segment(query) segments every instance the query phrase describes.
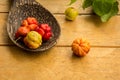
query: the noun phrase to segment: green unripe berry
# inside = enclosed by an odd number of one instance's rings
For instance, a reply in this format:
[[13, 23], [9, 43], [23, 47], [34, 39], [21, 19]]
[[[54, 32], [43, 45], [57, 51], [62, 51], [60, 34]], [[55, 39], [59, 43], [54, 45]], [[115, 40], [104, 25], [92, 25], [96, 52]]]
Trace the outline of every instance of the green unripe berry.
[[66, 9], [65, 12], [66, 18], [67, 20], [71, 20], [71, 21], [75, 20], [79, 13], [78, 12], [74, 7], [70, 7]]

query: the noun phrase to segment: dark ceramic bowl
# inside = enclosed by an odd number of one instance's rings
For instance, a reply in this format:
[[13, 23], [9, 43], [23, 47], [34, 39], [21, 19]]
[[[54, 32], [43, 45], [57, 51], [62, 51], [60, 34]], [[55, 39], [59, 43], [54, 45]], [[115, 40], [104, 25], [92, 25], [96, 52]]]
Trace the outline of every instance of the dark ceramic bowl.
[[[49, 49], [53, 47], [53, 45], [54, 47], [56, 43], [58, 38], [59, 38], [61, 30], [60, 31], [60, 27], [56, 19], [55, 18], [50, 12], [37, 2], [33, 0], [14, 0], [14, 2], [12, 6], [8, 16], [7, 31], [9, 36], [13, 43], [17, 45], [19, 47], [25, 50], [30, 51], [36, 52], [37, 51], [44, 51]], [[53, 33], [53, 35], [50, 40], [46, 41], [48, 42], [43, 42], [41, 46], [39, 48], [35, 49], [31, 49], [25, 46], [25, 44], [19, 40], [17, 42], [15, 39], [15, 33], [20, 25], [22, 20], [26, 19], [28, 17], [35, 17], [39, 22], [40, 23], [46, 23], [50, 25]]]

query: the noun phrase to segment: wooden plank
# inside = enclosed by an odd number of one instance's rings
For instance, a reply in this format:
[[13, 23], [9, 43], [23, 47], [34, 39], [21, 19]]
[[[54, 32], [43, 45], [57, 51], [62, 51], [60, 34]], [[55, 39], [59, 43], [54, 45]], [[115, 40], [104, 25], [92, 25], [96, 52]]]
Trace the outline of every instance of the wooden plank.
[[41, 52], [35, 53], [31, 53], [23, 51], [15, 46], [0, 46], [0, 52], [1, 50], [0, 57], [0, 79], [3, 80], [44, 80], [97, 80], [119, 80], [120, 78], [120, 57], [119, 52], [120, 54], [120, 48], [91, 48], [89, 54], [84, 57], [80, 58], [73, 55], [70, 47], [55, 47], [51, 49], [48, 51], [40, 53]]
[[[68, 5], [70, 1], [71, 0], [49, 0], [51, 1], [45, 0], [35, 0], [44, 6], [46, 8], [53, 13], [63, 13], [66, 8], [69, 7]], [[0, 1], [0, 5], [1, 9], [0, 7], [0, 12], [8, 12], [10, 8], [12, 1], [13, 0], [2, 0]], [[80, 1], [82, 0], [79, 0], [74, 4], [70, 6], [75, 6], [75, 7], [80, 9], [80, 13], [82, 9], [82, 7], [81, 9], [80, 7], [81, 4], [78, 4], [82, 2]]]
[[68, 7], [73, 7], [73, 6], [77, 9], [79, 9], [77, 10], [82, 13], [86, 12], [84, 13], [92, 11], [90, 10], [92, 9], [88, 9], [84, 11], [81, 6], [82, 6], [82, 4], [83, 0], [76, 0], [78, 1], [71, 5], [67, 5], [69, 4], [71, 0], [52, 0], [48, 2], [47, 0], [35, 0], [37, 1], [50, 11], [53, 13], [64, 13], [65, 9]]
[[[45, 0], [35, 0], [38, 1], [40, 3], [49, 10], [53, 13], [64, 13], [65, 9], [68, 7], [76, 7], [74, 8], [78, 9], [79, 13], [82, 14], [89, 14], [93, 13], [92, 10], [92, 8], [90, 7], [85, 9], [85, 11], [82, 7], [82, 3], [83, 5], [84, 0], [77, 0], [74, 4], [70, 5], [67, 4], [69, 4], [71, 0], [49, 0], [51, 1]], [[120, 3], [120, 0], [117, 1]], [[120, 5], [119, 6], [120, 8]], [[120, 9], [119, 8], [119, 10], [120, 10]], [[119, 11], [119, 13], [120, 13], [120, 12]]]
[[87, 15], [79, 16], [75, 21], [71, 22], [72, 21], [67, 21], [65, 20], [65, 16], [57, 15], [56, 17], [61, 26], [61, 35], [59, 40], [58, 45], [70, 45], [75, 38], [82, 37], [88, 39], [90, 41], [91, 45], [96, 46], [120, 46], [120, 24], [119, 22], [120, 16], [115, 16], [111, 18], [108, 22], [104, 23], [102, 23], [98, 17], [93, 15]]
[[[77, 2], [69, 6], [68, 5], [70, 2], [70, 0], [35, 0], [41, 4], [51, 12], [54, 13], [64, 13], [64, 12], [66, 8], [71, 6], [76, 8], [76, 10], [77, 8], [81, 15], [82, 14], [91, 14], [91, 10], [92, 12], [91, 8], [88, 8], [84, 10], [83, 11], [82, 6], [83, 0], [77, 0]], [[10, 8], [12, 1], [13, 0], [1, 0], [0, 3], [0, 12], [8, 12]], [[117, 1], [120, 3], [120, 0]], [[120, 8], [120, 5], [119, 6]]]
[[10, 8], [11, 5], [10, 2], [11, 4], [10, 0], [0, 0], [0, 12], [8, 12]]
[[[60, 45], [65, 46], [70, 46], [73, 40], [76, 38], [80, 37], [87, 38], [90, 42], [92, 46], [116, 46], [120, 47], [120, 21], [119, 23], [120, 19], [120, 16], [115, 16], [110, 19], [111, 20], [106, 23], [101, 23], [98, 17], [97, 17], [93, 15], [83, 15], [78, 17], [75, 21], [71, 22], [72, 21], [67, 21], [65, 20], [65, 16], [63, 15], [54, 15], [58, 21], [61, 27], [61, 35], [58, 41], [58, 44], [56, 45], [62, 46]], [[6, 30], [6, 24], [7, 18], [7, 14], [3, 13], [1, 13], [0, 16], [1, 16], [0, 23], [1, 23], [0, 28], [1, 32], [0, 37], [1, 35], [0, 40], [0, 45], [7, 45], [12, 44], [9, 38], [8, 37]]]
[[[7, 42], [7, 44], [11, 44], [12, 43], [8, 36], [7, 31], [6, 27], [7, 29], [7, 24], [6, 26], [7, 22], [7, 18], [8, 14], [4, 13], [0, 13], [1, 14], [0, 25], [0, 31], [1, 29], [0, 34], [1, 32], [0, 37], [0, 42], [2, 46], [3, 44], [5, 45]], [[4, 42], [6, 43], [4, 44]]]

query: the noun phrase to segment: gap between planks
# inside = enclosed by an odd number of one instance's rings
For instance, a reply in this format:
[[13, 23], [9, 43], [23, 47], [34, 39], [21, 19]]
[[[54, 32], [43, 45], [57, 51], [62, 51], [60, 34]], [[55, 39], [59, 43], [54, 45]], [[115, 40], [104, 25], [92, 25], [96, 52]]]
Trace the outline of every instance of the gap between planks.
[[[92, 48], [120, 48], [120, 46], [103, 46], [95, 45], [91, 45]], [[0, 46], [8, 46], [6, 47], [10, 46], [14, 46], [18, 47], [16, 45], [12, 44], [0, 44]], [[55, 47], [71, 47], [71, 45], [55, 45]]]
[[[79, 15], [95, 15], [97, 14], [91, 13], [79, 13]], [[54, 15], [66, 15], [63, 13], [51, 13]], [[8, 12], [0, 12], [1, 13], [10, 13]], [[118, 16], [120, 16], [119, 12], [117, 15]]]
[[[96, 48], [120, 48], [120, 46], [103, 46], [95, 45], [91, 45], [91, 47]], [[56, 45], [56, 47], [72, 47], [69, 45]]]

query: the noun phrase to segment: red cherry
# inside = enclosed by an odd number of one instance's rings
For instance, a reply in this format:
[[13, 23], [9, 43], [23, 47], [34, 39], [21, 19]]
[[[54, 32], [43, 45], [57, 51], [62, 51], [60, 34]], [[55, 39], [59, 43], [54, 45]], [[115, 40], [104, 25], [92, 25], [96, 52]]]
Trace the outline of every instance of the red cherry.
[[38, 24], [38, 20], [37, 22], [36, 18], [32, 17], [28, 17], [27, 20], [29, 24]]
[[20, 37], [20, 33], [19, 35], [18, 30], [15, 34], [15, 39], [16, 39]]
[[47, 24], [40, 24], [40, 27], [46, 32], [50, 32], [51, 31], [51, 27]]
[[48, 25], [49, 24], [40, 24], [40, 26], [39, 27], [43, 29], [45, 31]]
[[47, 26], [45, 31], [48, 32], [52, 31], [51, 30], [51, 27], [49, 26]]
[[28, 24], [27, 20], [23, 20], [21, 25], [24, 26], [28, 26]]
[[30, 33], [30, 29], [26, 27], [19, 27], [17, 31], [19, 35], [24, 36], [26, 36], [29, 31]]
[[49, 40], [52, 35], [52, 33], [50, 32], [46, 33], [45, 33], [43, 37], [44, 42], [45, 41]]
[[32, 24], [28, 25], [28, 28], [32, 31], [34, 30], [39, 26], [35, 24]]
[[40, 34], [41, 34], [42, 37], [45, 33], [43, 29], [38, 27], [34, 30], [36, 31]]

